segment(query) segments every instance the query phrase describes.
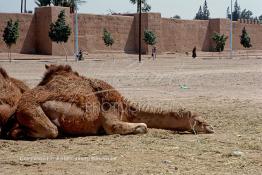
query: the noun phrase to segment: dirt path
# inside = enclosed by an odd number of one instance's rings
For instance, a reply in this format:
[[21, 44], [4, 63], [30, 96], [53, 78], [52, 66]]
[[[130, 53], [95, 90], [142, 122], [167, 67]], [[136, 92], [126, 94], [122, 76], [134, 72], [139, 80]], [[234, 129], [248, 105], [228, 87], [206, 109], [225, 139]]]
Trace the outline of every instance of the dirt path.
[[[58, 140], [20, 141], [8, 141], [0, 140], [0, 174], [43, 174], [166, 174], [234, 174], [239, 175], [244, 174], [261, 175], [262, 169], [262, 59], [203, 59], [177, 58], [173, 59], [169, 56], [155, 61], [146, 59], [141, 63], [137, 63], [135, 56], [128, 59], [119, 58], [115, 60], [106, 60], [99, 57], [79, 63], [67, 62], [82, 75], [99, 78], [108, 81], [130, 99], [140, 103], [144, 103], [165, 108], [176, 107], [185, 107], [201, 113], [214, 127], [217, 133], [210, 135], [182, 135], [169, 131], [150, 129], [148, 135], [111, 136], [71, 138]], [[7, 69], [10, 75], [25, 81], [33, 88], [40, 80], [44, 71], [44, 64], [57, 63], [64, 63], [60, 61], [45, 60], [47, 61], [15, 61], [11, 63], [1, 61], [0, 65]]]

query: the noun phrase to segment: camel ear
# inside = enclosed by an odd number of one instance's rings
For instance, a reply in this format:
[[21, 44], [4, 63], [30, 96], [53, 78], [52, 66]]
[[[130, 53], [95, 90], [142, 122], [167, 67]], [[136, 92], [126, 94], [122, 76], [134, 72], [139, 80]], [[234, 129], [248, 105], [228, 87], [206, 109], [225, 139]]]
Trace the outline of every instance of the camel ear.
[[45, 67], [47, 69], [49, 69], [50, 66], [46, 64]]

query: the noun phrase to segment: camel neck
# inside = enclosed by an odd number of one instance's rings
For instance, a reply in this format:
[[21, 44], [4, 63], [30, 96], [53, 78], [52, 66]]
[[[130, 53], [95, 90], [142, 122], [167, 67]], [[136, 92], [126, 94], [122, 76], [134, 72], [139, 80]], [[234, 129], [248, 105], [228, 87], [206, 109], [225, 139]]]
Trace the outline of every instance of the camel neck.
[[133, 105], [128, 107], [129, 111], [126, 119], [128, 122], [137, 123], [145, 123], [150, 128], [162, 129], [175, 130], [177, 131], [181, 130], [190, 129], [187, 127], [191, 125], [189, 123], [189, 118], [192, 117], [192, 116], [191, 112], [182, 110], [176, 111], [162, 111], [158, 109], [150, 108], [150, 110], [148, 110], [148, 108], [143, 109]]

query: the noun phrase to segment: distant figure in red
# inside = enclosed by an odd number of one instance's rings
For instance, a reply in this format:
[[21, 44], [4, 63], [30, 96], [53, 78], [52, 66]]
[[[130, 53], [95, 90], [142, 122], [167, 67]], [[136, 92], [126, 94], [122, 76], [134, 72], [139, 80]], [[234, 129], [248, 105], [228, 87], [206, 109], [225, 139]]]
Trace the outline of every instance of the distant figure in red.
[[155, 45], [152, 49], [152, 57], [154, 61], [156, 58], [156, 53], [157, 51]]
[[197, 57], [196, 50], [196, 45], [193, 49], [192, 53], [192, 57], [195, 58]]

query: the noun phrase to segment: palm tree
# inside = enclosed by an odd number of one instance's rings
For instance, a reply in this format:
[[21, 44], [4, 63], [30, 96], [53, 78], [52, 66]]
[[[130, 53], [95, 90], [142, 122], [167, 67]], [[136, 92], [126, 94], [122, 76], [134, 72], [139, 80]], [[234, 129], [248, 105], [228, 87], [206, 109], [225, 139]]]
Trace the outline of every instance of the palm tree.
[[52, 0], [36, 0], [35, 2], [39, 7], [44, 6], [45, 6], [49, 5], [50, 7], [51, 1]]
[[54, 6], [57, 6], [70, 7], [70, 12], [73, 13], [74, 13], [74, 12], [76, 9], [78, 4], [82, 4], [86, 2], [85, 0], [53, 0], [52, 2]]
[[[151, 10], [151, 6], [147, 3], [147, 0], [141, 0], [142, 6], [142, 12], [149, 12]], [[139, 7], [139, 0], [130, 0], [131, 3], [135, 5], [136, 3], [137, 5], [137, 12], [138, 14], [140, 10]]]
[[73, 13], [74, 13], [74, 12], [77, 8], [78, 5], [80, 5], [87, 2], [84, 0], [68, 0], [68, 2], [67, 2], [70, 8], [70, 12]]
[[[70, 12], [73, 14], [77, 7], [77, 5], [82, 4], [86, 2], [85, 0], [36, 0], [35, 2], [39, 7], [44, 6], [45, 6], [49, 5], [49, 7], [51, 3], [55, 6], [70, 7]], [[24, 0], [20, 0], [22, 1]]]

